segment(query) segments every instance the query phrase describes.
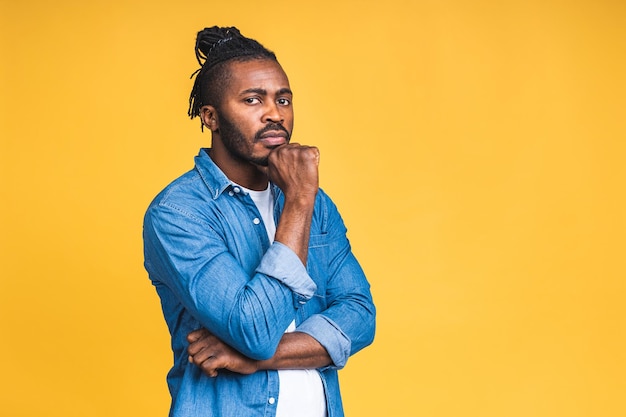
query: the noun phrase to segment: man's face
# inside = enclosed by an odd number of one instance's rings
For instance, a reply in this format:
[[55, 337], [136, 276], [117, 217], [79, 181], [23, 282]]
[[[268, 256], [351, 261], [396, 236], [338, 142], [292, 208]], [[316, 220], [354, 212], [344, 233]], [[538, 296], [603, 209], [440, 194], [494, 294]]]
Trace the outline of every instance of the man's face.
[[286, 74], [277, 62], [270, 60], [252, 60], [241, 62], [233, 62], [229, 64], [230, 80], [225, 88], [220, 105], [216, 110], [218, 127], [215, 131], [228, 153], [228, 157], [235, 162], [249, 162], [266, 167], [269, 154], [273, 148], [289, 142], [293, 126], [292, 94]]

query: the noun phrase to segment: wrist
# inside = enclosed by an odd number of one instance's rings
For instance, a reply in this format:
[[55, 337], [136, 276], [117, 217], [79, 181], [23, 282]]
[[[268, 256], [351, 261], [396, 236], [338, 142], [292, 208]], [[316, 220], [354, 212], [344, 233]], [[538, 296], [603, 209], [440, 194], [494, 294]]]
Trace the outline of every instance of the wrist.
[[317, 193], [317, 190], [300, 190], [296, 192], [285, 193], [285, 205], [288, 204], [300, 209], [312, 208], [314, 206]]
[[267, 370], [272, 370], [276, 369], [272, 367], [272, 360], [271, 358], [266, 360], [261, 360], [255, 361], [255, 372]]

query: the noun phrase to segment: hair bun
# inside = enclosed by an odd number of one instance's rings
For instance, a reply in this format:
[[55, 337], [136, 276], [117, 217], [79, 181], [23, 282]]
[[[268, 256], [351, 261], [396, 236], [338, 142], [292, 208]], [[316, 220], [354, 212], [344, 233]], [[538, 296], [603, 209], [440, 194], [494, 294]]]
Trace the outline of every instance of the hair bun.
[[235, 27], [222, 27], [214, 26], [212, 27], [206, 28], [198, 32], [196, 40], [195, 52], [199, 63], [202, 65], [202, 61], [207, 59], [213, 49], [220, 44], [227, 40], [237, 37], [242, 37], [240, 31]]
[[202, 30], [197, 34], [195, 52], [200, 68], [192, 74], [191, 78], [196, 77], [190, 97], [188, 114], [192, 118], [199, 116], [201, 107], [207, 104], [213, 104], [219, 95], [222, 88], [219, 84], [224, 79], [226, 72], [220, 70], [212, 71], [215, 67], [224, 62], [234, 59], [245, 61], [251, 59], [267, 59], [276, 61], [275, 54], [261, 45], [258, 41], [243, 36], [236, 27], [223, 27], [213, 26]]

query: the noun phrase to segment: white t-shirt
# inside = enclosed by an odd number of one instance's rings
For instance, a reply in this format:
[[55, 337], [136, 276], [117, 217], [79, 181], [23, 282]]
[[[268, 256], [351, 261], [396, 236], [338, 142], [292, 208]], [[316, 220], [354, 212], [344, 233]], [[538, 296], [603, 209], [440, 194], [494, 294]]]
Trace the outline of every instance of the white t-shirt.
[[[325, 394], [322, 381], [317, 369], [305, 369], [303, 370], [278, 370], [280, 385], [276, 417], [327, 417]], [[239, 186], [247, 192], [254, 202], [263, 220], [270, 242], [274, 241], [276, 226], [274, 219], [274, 201], [269, 183], [265, 191], [255, 191]], [[296, 331], [295, 319], [284, 332]]]

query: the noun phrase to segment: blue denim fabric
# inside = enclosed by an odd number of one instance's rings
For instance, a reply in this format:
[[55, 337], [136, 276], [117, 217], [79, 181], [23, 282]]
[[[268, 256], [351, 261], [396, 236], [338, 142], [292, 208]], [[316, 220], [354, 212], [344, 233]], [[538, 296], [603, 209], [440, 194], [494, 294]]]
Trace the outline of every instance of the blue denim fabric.
[[[318, 191], [311, 227], [308, 258], [306, 268], [293, 251], [279, 242], [270, 243], [260, 215], [249, 195], [229, 181], [209, 157], [205, 148], [195, 159], [195, 168], [177, 179], [162, 191], [149, 206], [144, 221], [145, 266], [160, 298], [165, 319], [171, 334], [174, 364], [167, 377], [172, 400], [170, 416], [183, 417], [215, 416], [226, 417], [275, 416], [280, 381], [276, 371], [261, 371], [248, 376], [221, 370], [217, 378], [209, 378], [187, 360], [186, 334], [201, 327], [207, 328], [222, 340], [247, 356], [259, 360], [271, 357], [290, 322], [295, 319], [298, 331], [311, 335], [325, 347], [333, 361], [331, 366], [319, 370], [325, 388], [329, 417], [343, 416], [337, 373], [349, 357], [372, 342], [375, 329], [375, 311], [368, 282], [351, 251], [343, 222], [334, 204], [322, 190]], [[284, 195], [274, 186], [276, 224], [283, 208]]]

